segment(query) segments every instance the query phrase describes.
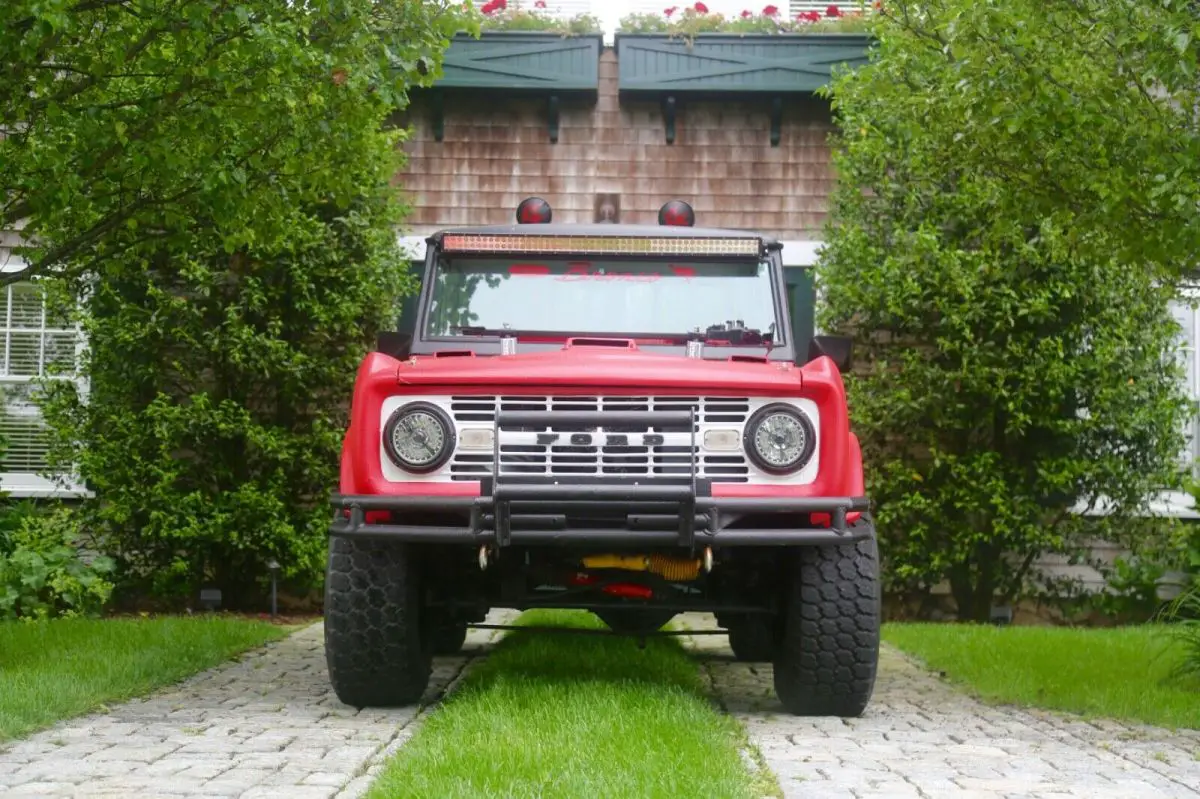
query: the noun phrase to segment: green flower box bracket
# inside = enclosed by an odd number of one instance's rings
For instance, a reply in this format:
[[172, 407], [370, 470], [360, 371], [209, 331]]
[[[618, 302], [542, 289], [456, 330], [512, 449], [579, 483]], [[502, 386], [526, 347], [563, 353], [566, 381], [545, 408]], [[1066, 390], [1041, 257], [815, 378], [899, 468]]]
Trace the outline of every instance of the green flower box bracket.
[[767, 97], [772, 99], [771, 144], [778, 145], [784, 95], [811, 94], [829, 83], [835, 68], [844, 65], [851, 68], [867, 63], [872, 38], [867, 34], [764, 34], [756, 35], [700, 34], [692, 40], [672, 39], [662, 34], [623, 34], [616, 37], [618, 60], [618, 88], [623, 96], [661, 96], [668, 144], [674, 140], [674, 112], [677, 96]]
[[440, 141], [443, 133], [443, 109], [441, 96], [443, 92], [469, 90], [547, 96], [547, 121], [551, 142], [557, 142], [559, 98], [563, 95], [582, 96], [595, 101], [599, 83], [599, 59], [602, 42], [602, 35], [564, 36], [557, 33], [495, 31], [482, 33], [479, 39], [466, 35], [454, 36], [444, 55], [442, 76], [434, 84], [434, 137]]

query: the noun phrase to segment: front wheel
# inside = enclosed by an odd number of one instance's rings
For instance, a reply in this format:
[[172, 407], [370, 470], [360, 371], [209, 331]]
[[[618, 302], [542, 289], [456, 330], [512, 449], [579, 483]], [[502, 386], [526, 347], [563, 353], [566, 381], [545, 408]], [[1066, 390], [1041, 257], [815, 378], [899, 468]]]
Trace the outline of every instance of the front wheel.
[[774, 664], [774, 685], [784, 708], [795, 715], [857, 717], [863, 713], [873, 692], [879, 655], [881, 607], [877, 543], [872, 529], [871, 537], [839, 546], [805, 548], [796, 552], [790, 563], [785, 598], [782, 636]]
[[334, 690], [339, 700], [354, 707], [380, 707], [409, 705], [419, 701], [428, 685], [431, 671], [431, 647], [422, 625], [418, 577], [413, 548], [403, 544], [332, 537], [330, 543], [326, 585], [324, 626], [327, 667]]

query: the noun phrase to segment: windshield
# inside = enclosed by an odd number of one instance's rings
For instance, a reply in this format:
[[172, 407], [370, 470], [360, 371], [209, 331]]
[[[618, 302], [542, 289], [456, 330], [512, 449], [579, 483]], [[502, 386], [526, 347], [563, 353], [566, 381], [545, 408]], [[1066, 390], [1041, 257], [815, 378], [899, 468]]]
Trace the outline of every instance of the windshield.
[[598, 334], [662, 334], [678, 336], [731, 321], [751, 329], [779, 331], [768, 261], [727, 262], [596, 260], [485, 258], [441, 257], [436, 270], [425, 331], [428, 336], [473, 335], [495, 330]]

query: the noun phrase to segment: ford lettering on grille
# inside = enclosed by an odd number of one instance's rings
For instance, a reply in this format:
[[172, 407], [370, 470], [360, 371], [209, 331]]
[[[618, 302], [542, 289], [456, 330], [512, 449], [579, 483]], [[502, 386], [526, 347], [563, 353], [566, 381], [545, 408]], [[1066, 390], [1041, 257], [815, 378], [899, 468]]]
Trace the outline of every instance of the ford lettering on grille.
[[[457, 428], [492, 427], [497, 407], [503, 411], [597, 412], [636, 411], [695, 411], [697, 423], [694, 435], [685, 431], [674, 432], [616, 426], [586, 429], [564, 424], [548, 428], [502, 428], [499, 433], [499, 460], [501, 475], [598, 476], [655, 477], [689, 475], [694, 459], [698, 476], [729, 482], [747, 482], [751, 471], [742, 451], [707, 452], [700, 448], [701, 431], [713, 426], [741, 431], [751, 411], [748, 398], [700, 397], [601, 397], [455, 396], [451, 398], [451, 411]], [[476, 480], [493, 472], [493, 453], [459, 451], [449, 465], [452, 480]]]

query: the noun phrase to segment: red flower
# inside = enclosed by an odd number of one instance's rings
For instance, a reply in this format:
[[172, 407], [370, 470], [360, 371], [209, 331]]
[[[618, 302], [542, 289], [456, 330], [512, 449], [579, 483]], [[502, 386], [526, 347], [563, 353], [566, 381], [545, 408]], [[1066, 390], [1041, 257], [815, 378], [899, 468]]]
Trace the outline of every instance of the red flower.
[[741, 17], [744, 18], [748, 18], [752, 16], [752, 12], [748, 10], [743, 10], [741, 13]]
[[773, 17], [779, 15], [779, 9], [774, 5], [767, 5], [762, 12], [764, 16]]
[[668, 8], [664, 9], [663, 14], [669, 19], [678, 9], [677, 7], [673, 6]]
[[696, 2], [693, 8], [696, 12], [701, 14], [705, 14], [709, 13], [708, 7], [702, 2]]
[[533, 6], [537, 9], [546, 9], [546, 4], [545, 0], [536, 0]]
[[807, 11], [798, 15], [797, 20], [810, 23], [814, 23], [819, 22], [821, 18], [819, 13], [815, 11]]
[[827, 8], [825, 13], [826, 17], [833, 18], [841, 17], [842, 13], [839, 7], [835, 5], [831, 5], [827, 7]]

